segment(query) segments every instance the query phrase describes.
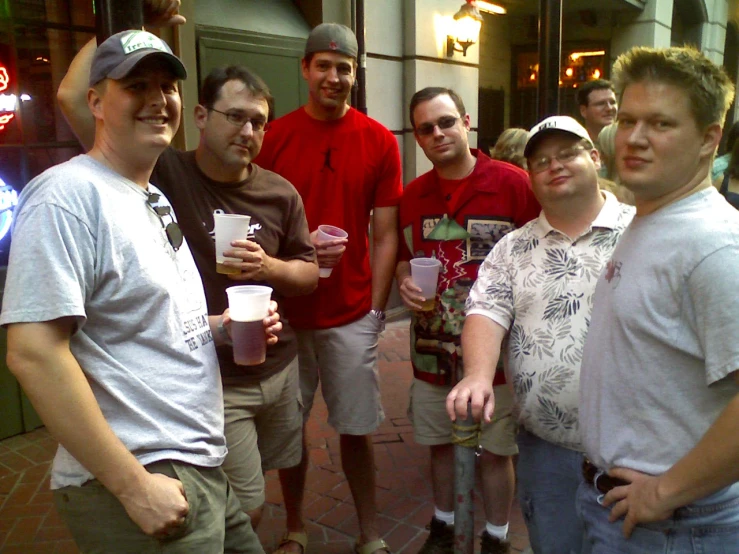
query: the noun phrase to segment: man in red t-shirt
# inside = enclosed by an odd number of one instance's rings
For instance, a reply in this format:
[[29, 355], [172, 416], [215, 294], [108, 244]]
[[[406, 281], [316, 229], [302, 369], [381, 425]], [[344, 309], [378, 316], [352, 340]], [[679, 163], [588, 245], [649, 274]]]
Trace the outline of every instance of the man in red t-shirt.
[[[481, 152], [469, 149], [468, 138], [470, 120], [461, 98], [450, 88], [430, 87], [415, 93], [410, 104], [410, 118], [416, 140], [435, 168], [413, 181], [406, 187], [400, 206], [400, 247], [396, 276], [403, 302], [412, 310], [411, 354], [414, 376], [411, 391], [411, 417], [416, 442], [430, 447], [435, 513], [429, 526], [430, 533], [419, 554], [452, 553], [454, 542], [454, 457], [452, 424], [445, 410], [446, 396], [463, 373], [461, 338], [465, 303], [481, 262], [501, 237], [538, 216], [540, 208], [531, 190], [529, 179], [524, 171], [508, 163], [492, 160]], [[494, 418], [480, 433], [482, 490], [487, 522], [481, 541], [481, 554], [503, 554], [511, 551], [507, 538], [508, 520], [514, 493], [514, 472], [511, 456], [517, 454], [516, 425], [511, 413], [513, 400], [502, 370], [495, 375], [496, 410]], [[442, 262], [436, 292], [433, 298], [425, 298], [412, 277], [410, 260], [416, 257], [434, 257]], [[432, 309], [423, 311], [426, 300], [434, 301]]]
[[[397, 251], [397, 207], [402, 191], [400, 158], [396, 139], [385, 127], [347, 105], [357, 66], [357, 44], [355, 35], [346, 26], [330, 23], [317, 26], [307, 40], [301, 71], [309, 86], [308, 104], [272, 123], [256, 163], [283, 176], [294, 185], [302, 197], [320, 268], [333, 268], [330, 277], [321, 279], [315, 293], [284, 302], [287, 318], [298, 333], [301, 390], [305, 406], [304, 417], [307, 421], [319, 382], [329, 410], [329, 422], [340, 434], [341, 458], [357, 511], [360, 529], [357, 550], [363, 554], [389, 551], [385, 542], [381, 540], [376, 526], [375, 469], [371, 435], [384, 419], [380, 398], [377, 365], [377, 341], [384, 324], [384, 309], [391, 286]], [[287, 511], [287, 532], [278, 553], [305, 553], [306, 534], [301, 510], [309, 454], [305, 448], [301, 466], [279, 472]], [[322, 224], [334, 225], [348, 231], [348, 238], [319, 242], [316, 230]], [[372, 219], [373, 258], [370, 263], [368, 229]]]

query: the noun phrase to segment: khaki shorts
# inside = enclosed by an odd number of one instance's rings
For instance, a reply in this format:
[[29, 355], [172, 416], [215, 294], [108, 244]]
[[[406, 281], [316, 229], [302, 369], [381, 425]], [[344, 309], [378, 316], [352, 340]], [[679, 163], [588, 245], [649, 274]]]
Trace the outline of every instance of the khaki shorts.
[[242, 510], [221, 468], [204, 468], [166, 460], [149, 464], [146, 468], [149, 472], [163, 474], [178, 480], [183, 484], [189, 508], [185, 522], [165, 539], [158, 539], [148, 536], [131, 520], [120, 501], [97, 480], [89, 481], [81, 486], [63, 487], [52, 492], [58, 513], [69, 529], [81, 552], [88, 554], [205, 554], [227, 553], [263, 554], [263, 550], [247, 516]]
[[298, 353], [300, 361], [300, 386], [304, 404], [304, 420], [308, 420], [316, 391], [320, 382], [323, 396], [328, 408], [328, 422], [339, 434], [356, 435], [366, 435], [375, 431], [384, 419], [384, 413], [381, 405], [377, 356], [378, 337], [382, 329], [379, 320], [370, 313], [362, 318], [345, 326], [315, 330], [296, 330], [298, 341]]
[[[432, 446], [452, 443], [452, 423], [446, 411], [446, 397], [453, 387], [436, 385], [414, 378], [410, 391], [410, 403], [408, 414], [414, 429], [414, 439], [418, 444]], [[495, 408], [491, 423], [483, 424], [479, 439], [481, 447], [487, 451], [500, 456], [510, 456], [518, 453], [516, 441], [517, 424], [512, 415], [513, 395], [508, 385], [494, 386]]]
[[225, 433], [228, 453], [222, 466], [244, 510], [251, 511], [260, 507], [265, 501], [265, 483], [263, 473], [268, 470], [292, 467], [299, 463], [302, 455], [302, 405], [298, 383], [298, 361], [297, 356], [287, 367], [278, 373], [258, 383], [241, 385], [224, 384]]

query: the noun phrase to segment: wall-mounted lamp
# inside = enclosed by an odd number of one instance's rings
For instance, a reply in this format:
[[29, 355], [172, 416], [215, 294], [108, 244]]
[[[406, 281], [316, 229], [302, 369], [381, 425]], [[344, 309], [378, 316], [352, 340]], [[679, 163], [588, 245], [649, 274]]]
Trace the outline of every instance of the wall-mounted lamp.
[[480, 31], [483, 19], [473, 0], [468, 0], [453, 17], [454, 21], [453, 25], [452, 32], [447, 35], [447, 57], [452, 57], [455, 51], [460, 52], [465, 56], [467, 49], [478, 41]]

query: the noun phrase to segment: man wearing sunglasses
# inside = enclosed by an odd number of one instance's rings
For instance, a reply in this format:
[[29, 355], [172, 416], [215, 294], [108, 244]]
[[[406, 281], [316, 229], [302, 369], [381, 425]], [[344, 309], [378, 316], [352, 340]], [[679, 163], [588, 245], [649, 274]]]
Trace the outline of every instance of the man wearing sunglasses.
[[[598, 188], [599, 155], [584, 127], [568, 116], [552, 116], [534, 126], [524, 151], [534, 193], [543, 208], [540, 217], [503, 238], [486, 258], [468, 298], [462, 344], [465, 354], [465, 376], [448, 395], [447, 410], [452, 420], [465, 415], [470, 400], [474, 418], [488, 421], [498, 410], [498, 393], [491, 387], [498, 359], [506, 355], [520, 429], [517, 439], [519, 450], [517, 469], [519, 499], [533, 550], [538, 554], [589, 553], [575, 505], [583, 459], [578, 412], [580, 364], [596, 282], [620, 236], [633, 217], [634, 208], [619, 203], [613, 195]], [[507, 335], [507, 353], [501, 350]]]
[[[171, 202], [202, 277], [210, 313], [221, 313], [227, 306], [226, 288], [238, 284], [267, 284], [273, 288], [273, 299], [282, 305], [284, 297], [310, 293], [317, 285], [318, 270], [301, 199], [293, 186], [283, 178], [252, 163], [259, 152], [268, 127], [269, 111], [274, 102], [267, 86], [256, 74], [241, 66], [216, 67], [205, 79], [193, 114], [201, 137], [196, 151], [183, 152], [169, 147], [159, 157], [151, 178]], [[269, 349], [264, 363], [246, 368], [235, 364], [230, 344], [219, 346], [217, 351], [224, 387], [225, 425], [228, 453], [223, 466], [245, 512], [249, 514], [255, 528], [259, 523], [265, 498], [263, 473], [268, 470], [291, 467], [300, 463], [302, 448], [302, 418], [299, 386], [296, 335], [285, 320], [279, 343]], [[82, 143], [88, 146], [91, 136], [89, 112], [84, 104], [81, 82], [95, 49], [94, 40], [77, 55], [59, 89], [60, 106]], [[217, 272], [214, 236], [214, 213], [243, 214], [251, 216], [249, 237], [232, 243], [232, 248], [222, 254], [240, 261], [225, 261], [228, 274]]]
[[[453, 89], [430, 87], [416, 92], [410, 102], [410, 119], [417, 143], [434, 166], [432, 170], [414, 180], [406, 187], [400, 204], [399, 255], [396, 276], [402, 300], [412, 311], [411, 357], [414, 375], [411, 391], [410, 413], [416, 442], [430, 447], [435, 513], [429, 527], [430, 533], [419, 554], [453, 553], [454, 540], [454, 461], [452, 424], [445, 411], [446, 396], [462, 374], [463, 366], [460, 339], [464, 317], [464, 304], [481, 262], [499, 239], [512, 230], [522, 226], [539, 214], [539, 206], [532, 193], [527, 173], [512, 165], [492, 159], [468, 145], [470, 118], [459, 95]], [[504, 553], [511, 551], [507, 536], [508, 520], [514, 492], [514, 477], [511, 456], [516, 454], [515, 425], [510, 409], [512, 401], [501, 367], [494, 380], [500, 405], [495, 419], [483, 428], [480, 443], [482, 447], [481, 468], [487, 525], [481, 540], [483, 554]], [[442, 262], [436, 293], [433, 298], [422, 298], [421, 290], [412, 279], [409, 261], [415, 257], [435, 257]], [[424, 311], [424, 300], [434, 304], [432, 309]]]
[[19, 202], [0, 324], [8, 325], [8, 363], [53, 436], [60, 442], [50, 478], [56, 507], [83, 552], [224, 552], [263, 553], [260, 543], [220, 467], [226, 455], [222, 392], [215, 345], [225, 340], [218, 329], [229, 323], [225, 315], [209, 316], [198, 270], [165, 198], [149, 181], [158, 156], [168, 147], [180, 123], [179, 80], [186, 77], [185, 67], [162, 40], [146, 31], [124, 31], [103, 41], [88, 66], [88, 107], [94, 121], [94, 136], [90, 152], [48, 170], [25, 186]]

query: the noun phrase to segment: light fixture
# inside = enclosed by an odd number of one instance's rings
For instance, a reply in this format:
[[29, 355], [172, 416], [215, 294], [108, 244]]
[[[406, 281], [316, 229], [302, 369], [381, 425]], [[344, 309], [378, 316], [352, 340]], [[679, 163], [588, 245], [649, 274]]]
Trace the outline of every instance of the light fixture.
[[606, 54], [604, 50], [598, 50], [596, 51], [592, 51], [574, 52], [569, 56], [573, 61], [577, 61], [579, 58], [584, 57], [602, 56]]
[[453, 28], [453, 32], [447, 35], [447, 57], [452, 57], [455, 51], [460, 52], [465, 56], [468, 48], [477, 42], [479, 35], [483, 19], [473, 0], [467, 0], [453, 17], [454, 21]]
[[476, 4], [479, 11], [484, 12], [490, 13], [498, 15], [504, 15], [507, 13], [507, 9], [505, 7], [486, 1], [478, 0]]

